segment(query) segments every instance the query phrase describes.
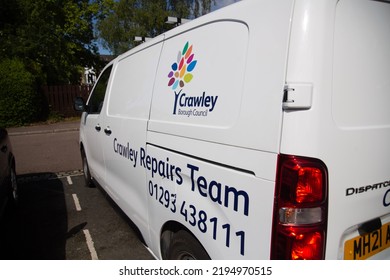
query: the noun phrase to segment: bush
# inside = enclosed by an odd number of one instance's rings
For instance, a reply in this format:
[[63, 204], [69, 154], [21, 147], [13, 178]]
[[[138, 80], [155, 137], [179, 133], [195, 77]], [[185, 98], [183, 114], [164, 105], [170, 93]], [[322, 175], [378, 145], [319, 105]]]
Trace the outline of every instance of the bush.
[[40, 120], [44, 111], [44, 104], [35, 78], [26, 68], [23, 62], [18, 59], [5, 59], [0, 62], [0, 126], [4, 127], [17, 126], [22, 125]]

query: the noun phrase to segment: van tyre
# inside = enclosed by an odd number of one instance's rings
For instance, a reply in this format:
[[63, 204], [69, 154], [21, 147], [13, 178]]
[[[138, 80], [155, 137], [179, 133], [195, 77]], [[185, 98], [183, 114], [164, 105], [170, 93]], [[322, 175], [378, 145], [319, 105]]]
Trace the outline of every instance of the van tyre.
[[193, 235], [188, 232], [184, 230], [181, 230], [173, 234], [171, 242], [167, 254], [167, 258], [170, 260], [210, 260], [209, 256], [203, 247], [197, 239]]
[[94, 186], [91, 174], [90, 175], [90, 171], [87, 158], [84, 152], [82, 152], [82, 163], [84, 176], [85, 186], [88, 187], [94, 187]]

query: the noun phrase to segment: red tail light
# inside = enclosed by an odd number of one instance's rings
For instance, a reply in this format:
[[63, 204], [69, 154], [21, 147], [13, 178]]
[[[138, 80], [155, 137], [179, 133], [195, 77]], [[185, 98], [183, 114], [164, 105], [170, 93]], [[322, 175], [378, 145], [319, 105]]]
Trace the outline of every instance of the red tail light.
[[323, 259], [325, 255], [325, 247], [326, 237], [328, 193], [327, 173], [327, 169], [325, 165], [322, 161], [315, 159], [295, 156], [279, 155], [274, 207], [273, 230], [271, 253], [271, 259]]

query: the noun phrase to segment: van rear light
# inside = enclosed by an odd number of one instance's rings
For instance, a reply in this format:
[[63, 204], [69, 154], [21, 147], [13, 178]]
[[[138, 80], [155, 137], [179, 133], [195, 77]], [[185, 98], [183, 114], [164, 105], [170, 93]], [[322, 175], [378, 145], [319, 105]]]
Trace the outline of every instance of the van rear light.
[[328, 180], [327, 169], [325, 165], [322, 161], [315, 159], [303, 157], [284, 155], [279, 155], [278, 161], [274, 207], [273, 227], [271, 251], [271, 259], [323, 259], [325, 255], [326, 229], [327, 225], [328, 185]]

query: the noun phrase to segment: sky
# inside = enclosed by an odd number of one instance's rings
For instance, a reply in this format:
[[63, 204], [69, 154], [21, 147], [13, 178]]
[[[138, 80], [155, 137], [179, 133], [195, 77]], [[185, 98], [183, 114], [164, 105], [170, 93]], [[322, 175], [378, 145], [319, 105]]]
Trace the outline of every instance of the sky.
[[[214, 11], [226, 6], [232, 4], [236, 2], [238, 2], [241, 0], [216, 0], [216, 2], [215, 6], [214, 3], [211, 8], [212, 11]], [[99, 43], [98, 42], [99, 52], [99, 53], [103, 55], [107, 55], [110, 54], [110, 51], [106, 49], [104, 49], [102, 45]]]

